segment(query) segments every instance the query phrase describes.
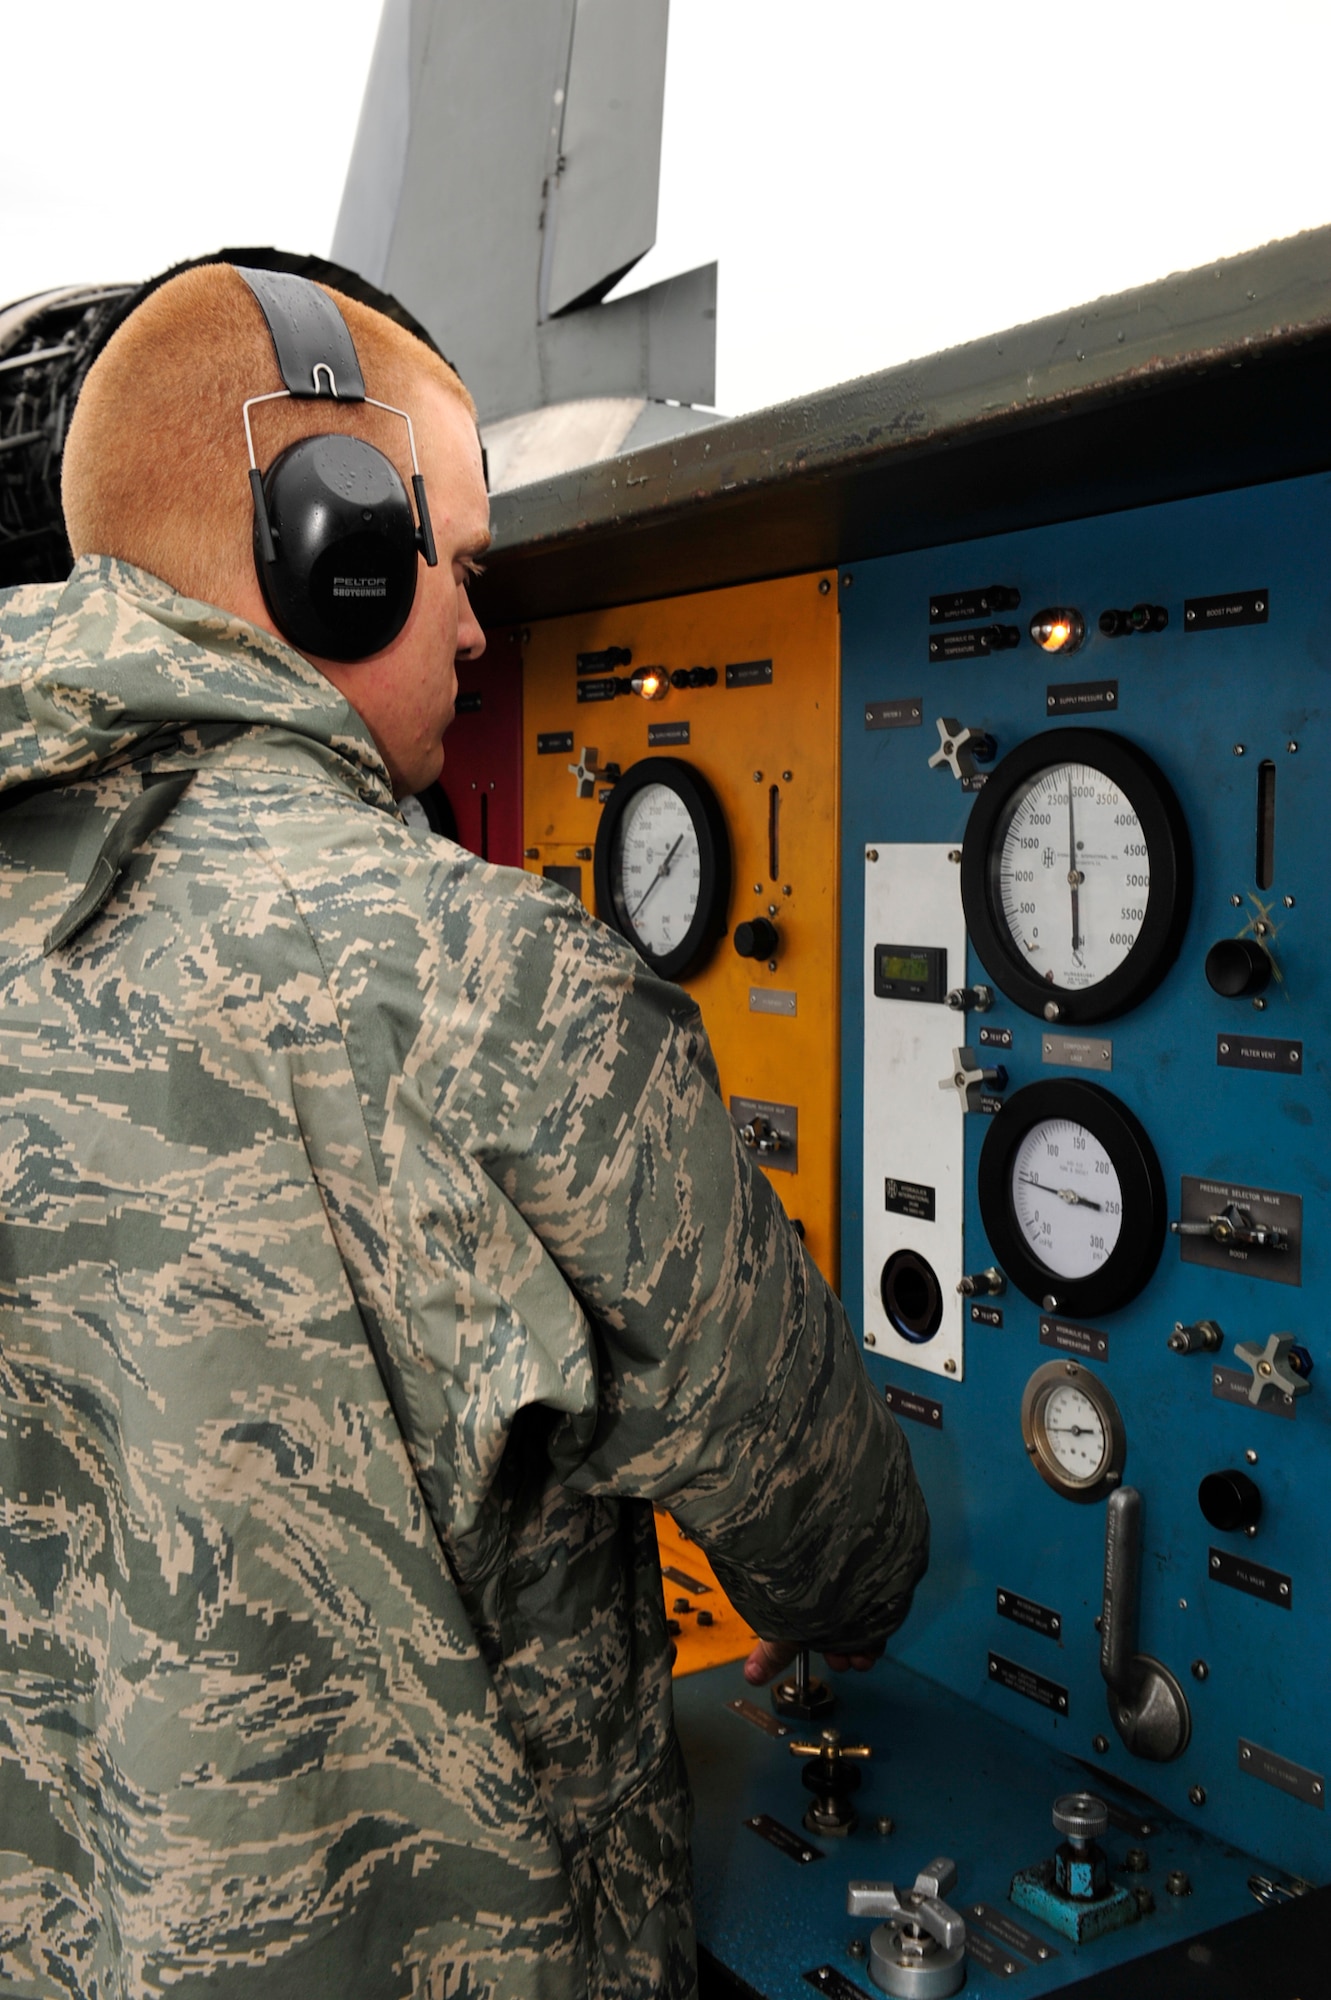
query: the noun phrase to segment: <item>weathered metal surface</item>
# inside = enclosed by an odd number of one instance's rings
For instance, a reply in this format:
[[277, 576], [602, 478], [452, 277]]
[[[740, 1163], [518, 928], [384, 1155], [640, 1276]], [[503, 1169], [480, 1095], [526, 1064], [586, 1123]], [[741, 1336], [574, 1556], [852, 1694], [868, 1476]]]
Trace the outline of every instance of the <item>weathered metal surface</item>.
[[481, 608], [492, 619], [532, 616], [837, 563], [965, 535], [1310, 470], [1331, 461], [1331, 395], [1322, 383], [1331, 336], [1331, 232], [1328, 227], [1236, 256], [496, 498], [496, 544]]

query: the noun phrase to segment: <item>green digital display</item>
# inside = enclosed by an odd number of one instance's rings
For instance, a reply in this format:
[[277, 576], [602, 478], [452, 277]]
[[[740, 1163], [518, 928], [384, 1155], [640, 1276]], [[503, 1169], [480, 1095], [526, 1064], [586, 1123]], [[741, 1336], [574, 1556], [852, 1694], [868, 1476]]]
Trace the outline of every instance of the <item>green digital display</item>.
[[946, 951], [939, 947], [878, 942], [874, 948], [874, 990], [877, 997], [932, 1002], [943, 1002], [946, 990]]
[[880, 963], [880, 977], [894, 981], [924, 982], [929, 976], [929, 961], [921, 954], [908, 955], [892, 951], [883, 953]]

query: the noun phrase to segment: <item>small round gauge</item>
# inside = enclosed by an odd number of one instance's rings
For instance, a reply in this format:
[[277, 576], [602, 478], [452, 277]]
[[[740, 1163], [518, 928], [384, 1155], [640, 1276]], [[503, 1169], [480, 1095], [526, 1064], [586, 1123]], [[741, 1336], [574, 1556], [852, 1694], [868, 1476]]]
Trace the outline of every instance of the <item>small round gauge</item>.
[[1029, 1380], [1022, 1399], [1021, 1424], [1024, 1446], [1041, 1478], [1064, 1497], [1083, 1503], [1100, 1499], [1120, 1483], [1126, 1456], [1126, 1435], [1117, 1404], [1098, 1378], [1074, 1361], [1053, 1361], [1038, 1369]]
[[604, 807], [595, 846], [594, 873], [598, 913], [630, 942], [654, 971], [671, 980], [683, 977], [698, 966], [725, 931], [730, 889], [730, 850], [724, 819], [714, 792], [698, 771], [680, 759], [647, 758], [632, 766], [616, 784]]
[[964, 840], [961, 885], [967, 924], [975, 949], [995, 982], [1019, 1005], [1048, 1019], [1082, 1023], [1110, 1018], [1137, 1004], [1156, 987], [1178, 954], [1191, 905], [1192, 854], [1182, 811], [1164, 774], [1144, 752], [1120, 736], [1102, 730], [1070, 728], [1048, 731], [1021, 744], [997, 765], [977, 798]]
[[1020, 1291], [1049, 1311], [1099, 1315], [1118, 1308], [1137, 1296], [1156, 1269], [1166, 1233], [1165, 1187], [1158, 1159], [1144, 1128], [1124, 1104], [1101, 1086], [1078, 1078], [1047, 1079], [1017, 1091], [994, 1117], [984, 1141], [977, 1175], [982, 1221], [998, 1262]]

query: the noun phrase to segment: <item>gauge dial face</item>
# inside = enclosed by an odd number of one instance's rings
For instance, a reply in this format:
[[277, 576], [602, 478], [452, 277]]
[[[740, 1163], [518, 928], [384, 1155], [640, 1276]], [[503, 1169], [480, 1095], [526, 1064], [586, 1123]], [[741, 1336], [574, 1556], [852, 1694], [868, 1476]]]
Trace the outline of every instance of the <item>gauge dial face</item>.
[[1018, 1289], [1048, 1312], [1098, 1316], [1128, 1303], [1142, 1291], [1156, 1268], [1165, 1240], [1167, 1216], [1164, 1178], [1150, 1137], [1129, 1107], [1103, 1087], [1080, 1077], [1049, 1077], [1012, 1093], [989, 1123], [978, 1163], [977, 1190], [982, 1221], [997, 1262]]
[[1011, 1206], [1020, 1235], [1034, 1258], [1058, 1278], [1084, 1279], [1102, 1267], [1116, 1248], [1122, 1224], [1122, 1191], [1117, 1172], [1104, 1144], [1093, 1132], [1070, 1118], [1044, 1119], [1031, 1126], [1017, 1146], [1011, 1162]]
[[1139, 816], [1121, 786], [1089, 763], [1056, 763], [1016, 790], [997, 841], [998, 900], [1011, 941], [1032, 974], [1049, 987], [1073, 992], [1096, 986], [1122, 965], [1142, 934], [1151, 882], [1150, 854]]
[[668, 978], [681, 978], [697, 967], [725, 930], [730, 888], [729, 844], [724, 818], [712, 788], [695, 767], [677, 758], [646, 758], [626, 771], [605, 802], [596, 841], [594, 869], [598, 913], [627, 939], [654, 970]]
[[701, 857], [697, 832], [682, 796], [662, 783], [652, 783], [637, 793], [623, 815], [613, 867], [615, 909], [623, 925], [630, 926], [638, 942], [654, 955], [662, 958], [677, 948], [686, 937], [697, 911], [701, 878]]
[[1192, 885], [1191, 850], [1185, 821], [1171, 786], [1150, 757], [1125, 738], [1104, 730], [1065, 727], [1034, 736], [1011, 751], [992, 772], [973, 806], [962, 852], [962, 896], [970, 938], [987, 971], [1005, 993], [1033, 1014], [1073, 1023], [1106, 1020], [1139, 1003], [1158, 985], [1178, 953], [1189, 915]]
[[1127, 1450], [1125, 1429], [1115, 1401], [1100, 1379], [1074, 1361], [1055, 1361], [1037, 1370], [1026, 1385], [1021, 1408], [1022, 1437], [1029, 1458], [1046, 1483], [1067, 1498], [1083, 1502], [1099, 1499], [1120, 1483]]

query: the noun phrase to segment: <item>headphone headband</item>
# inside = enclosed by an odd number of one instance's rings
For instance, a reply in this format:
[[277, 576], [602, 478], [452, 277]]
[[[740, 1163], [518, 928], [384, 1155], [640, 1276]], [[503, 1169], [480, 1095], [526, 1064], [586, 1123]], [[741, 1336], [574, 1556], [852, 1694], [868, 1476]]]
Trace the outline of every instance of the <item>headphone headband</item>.
[[262, 270], [236, 265], [236, 269], [254, 295], [268, 325], [282, 379], [291, 396], [298, 398], [331, 397], [337, 401], [365, 401], [364, 383], [350, 330], [333, 300], [313, 282], [290, 273]]

